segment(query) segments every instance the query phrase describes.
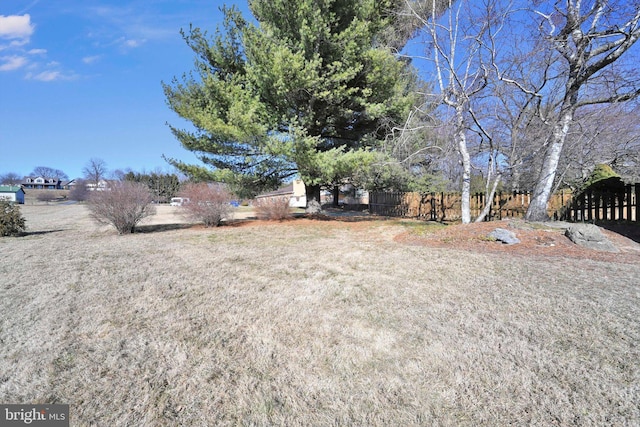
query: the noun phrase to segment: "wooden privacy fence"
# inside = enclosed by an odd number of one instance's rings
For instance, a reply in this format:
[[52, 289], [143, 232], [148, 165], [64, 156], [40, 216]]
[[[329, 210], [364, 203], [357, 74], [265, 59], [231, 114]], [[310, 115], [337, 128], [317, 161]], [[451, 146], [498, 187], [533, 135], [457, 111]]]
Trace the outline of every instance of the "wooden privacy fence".
[[[640, 189], [640, 184], [626, 185], [624, 191], [610, 192], [601, 192], [589, 191], [575, 195], [570, 191], [564, 190], [553, 194], [548, 203], [547, 212], [550, 217], [556, 220], [578, 221], [591, 220], [623, 219], [631, 221], [638, 221], [637, 212], [638, 196]], [[386, 216], [407, 217], [438, 221], [455, 221], [461, 219], [461, 193], [374, 192], [369, 195], [369, 211], [373, 214]], [[531, 200], [531, 192], [497, 192], [491, 201], [491, 209], [486, 218], [486, 221], [509, 218], [523, 218]], [[472, 219], [478, 217], [485, 206], [486, 198], [484, 194], [478, 193], [471, 196], [470, 207]]]
[[626, 220], [636, 222], [640, 222], [638, 214], [638, 204], [640, 193], [640, 183], [628, 184], [615, 189], [593, 190], [587, 190], [575, 196], [565, 208], [561, 219], [572, 221]]

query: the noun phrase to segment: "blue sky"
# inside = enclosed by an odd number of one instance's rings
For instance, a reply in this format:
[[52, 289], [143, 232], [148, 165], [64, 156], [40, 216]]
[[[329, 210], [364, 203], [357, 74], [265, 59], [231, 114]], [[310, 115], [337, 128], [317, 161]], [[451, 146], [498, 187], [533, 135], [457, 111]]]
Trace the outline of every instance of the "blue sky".
[[[81, 177], [82, 169], [91, 158], [102, 158], [110, 170], [130, 168], [137, 171], [159, 169], [171, 171], [171, 167], [162, 159], [162, 155], [195, 162], [194, 155], [180, 146], [165, 123], [189, 126], [167, 107], [161, 84], [192, 70], [194, 56], [179, 34], [181, 28], [188, 29], [190, 23], [213, 32], [222, 19], [219, 8], [224, 2], [208, 0], [137, 0], [127, 1], [105, 0], [0, 0], [0, 174], [11, 172], [27, 175], [37, 166], [46, 166], [64, 171], [72, 178]], [[247, 1], [228, 1], [228, 5], [235, 4], [247, 15]]]

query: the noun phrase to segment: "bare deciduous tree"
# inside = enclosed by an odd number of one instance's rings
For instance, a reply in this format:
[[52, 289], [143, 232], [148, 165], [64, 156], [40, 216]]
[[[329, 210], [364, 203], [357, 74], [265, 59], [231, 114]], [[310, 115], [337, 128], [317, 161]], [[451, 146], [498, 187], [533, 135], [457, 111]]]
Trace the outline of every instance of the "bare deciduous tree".
[[573, 188], [580, 187], [592, 173], [596, 165], [605, 164], [609, 165], [626, 180], [632, 182], [638, 182], [640, 175], [640, 122], [639, 111], [624, 104], [604, 105], [588, 106], [576, 112], [573, 125], [567, 136], [564, 148], [564, 152], [559, 163], [555, 187], [566, 186]]
[[62, 180], [69, 180], [67, 174], [60, 170], [45, 166], [39, 166], [33, 169], [32, 176], [40, 176], [44, 178], [54, 178]]
[[82, 170], [84, 177], [88, 182], [92, 184], [97, 188], [101, 180], [105, 179], [108, 172], [107, 165], [105, 161], [101, 159], [97, 158], [91, 158], [84, 168]]
[[22, 182], [22, 178], [19, 174], [12, 172], [8, 172], [8, 173], [1, 175], [0, 176], [0, 184], [9, 185], [17, 185], [21, 183]]
[[422, 24], [427, 35], [431, 61], [438, 90], [439, 101], [451, 111], [450, 121], [454, 140], [462, 170], [462, 181], [461, 185], [462, 199], [461, 206], [463, 223], [471, 222], [470, 205], [470, 197], [472, 162], [468, 138], [470, 129], [474, 128], [486, 137], [491, 137], [482, 127], [473, 109], [474, 99], [480, 95], [488, 85], [490, 76], [490, 61], [496, 55], [489, 50], [494, 46], [486, 41], [501, 30], [501, 16], [496, 11], [496, 3], [490, 0], [477, 5], [470, 2], [455, 2], [451, 0], [445, 5], [446, 12], [442, 15], [442, 8], [434, 1], [406, 1], [407, 8]]
[[126, 168], [124, 169], [116, 169], [112, 171], [110, 175], [112, 179], [120, 181], [124, 181], [125, 180], [127, 175], [131, 173], [134, 173], [132, 169], [130, 168]]
[[500, 43], [500, 53], [492, 58], [491, 65], [494, 70], [494, 80], [490, 86], [492, 93], [485, 104], [486, 127], [490, 130], [499, 154], [499, 161], [504, 171], [504, 178], [511, 190], [531, 189], [535, 183], [535, 178], [531, 178], [532, 171], [540, 165], [537, 161], [543, 148], [543, 143], [550, 130], [548, 122], [551, 118], [549, 112], [556, 101], [552, 96], [546, 97], [544, 105], [541, 93], [554, 94], [559, 90], [552, 86], [557, 83], [551, 70], [555, 61], [553, 52], [531, 41], [531, 37], [522, 27], [514, 23], [517, 13], [511, 13], [508, 18], [512, 23], [504, 26], [501, 40], [491, 39], [491, 43]]
[[547, 142], [542, 164], [526, 218], [530, 220], [547, 220], [546, 206], [553, 189], [554, 183], [567, 137], [574, 122], [576, 110], [583, 106], [627, 101], [640, 95], [640, 76], [635, 66], [622, 67], [621, 57], [633, 47], [640, 36], [640, 8], [637, 1], [626, 2], [622, 1], [592, 0], [588, 1], [568, 0], [561, 2], [545, 2], [534, 11], [540, 18], [540, 28], [545, 31], [543, 35], [549, 48], [558, 53], [563, 67], [559, 72], [564, 84], [561, 90], [562, 99], [557, 109], [552, 132]]

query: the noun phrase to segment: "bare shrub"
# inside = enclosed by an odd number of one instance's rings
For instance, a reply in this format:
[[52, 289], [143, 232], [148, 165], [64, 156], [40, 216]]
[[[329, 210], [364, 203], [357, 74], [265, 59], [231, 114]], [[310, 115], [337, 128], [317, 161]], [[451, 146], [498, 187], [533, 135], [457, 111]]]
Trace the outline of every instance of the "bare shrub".
[[36, 197], [36, 199], [41, 202], [45, 202], [48, 203], [57, 200], [57, 195], [50, 190], [42, 190]]
[[291, 215], [289, 201], [289, 197], [285, 196], [280, 197], [267, 197], [256, 199], [253, 203], [256, 214], [260, 219], [275, 220], [282, 220], [290, 217]]
[[205, 183], [192, 183], [186, 185], [181, 194], [184, 198], [190, 199], [188, 203], [183, 204], [182, 208], [186, 216], [193, 220], [203, 222], [206, 228], [220, 225], [222, 219], [229, 216], [233, 209], [231, 204], [232, 196], [227, 189], [219, 185], [209, 185]]
[[87, 187], [85, 180], [78, 179], [69, 193], [69, 199], [77, 201], [84, 201], [88, 199], [90, 193]]
[[88, 199], [88, 206], [94, 219], [101, 223], [113, 225], [120, 234], [133, 233], [136, 225], [143, 219], [147, 217], [155, 214], [155, 207], [151, 205], [152, 199], [151, 195], [147, 186], [141, 183], [127, 182], [114, 182], [107, 187], [104, 191], [93, 191]]
[[21, 213], [18, 205], [7, 201], [0, 201], [0, 236], [17, 236], [21, 234], [25, 231], [25, 220]]

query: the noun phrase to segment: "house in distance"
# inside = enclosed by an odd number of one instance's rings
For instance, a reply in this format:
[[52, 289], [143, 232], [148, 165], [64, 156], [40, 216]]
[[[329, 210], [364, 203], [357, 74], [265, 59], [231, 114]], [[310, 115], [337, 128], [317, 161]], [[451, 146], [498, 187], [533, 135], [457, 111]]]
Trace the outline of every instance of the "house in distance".
[[302, 180], [296, 179], [284, 187], [274, 191], [256, 196], [256, 200], [265, 199], [274, 199], [286, 197], [289, 198], [289, 203], [290, 207], [299, 207], [303, 208], [306, 207], [306, 190], [305, 185]]
[[55, 190], [62, 189], [62, 181], [57, 178], [48, 178], [40, 176], [35, 177], [25, 177], [22, 183], [22, 187], [28, 189], [42, 189]]

